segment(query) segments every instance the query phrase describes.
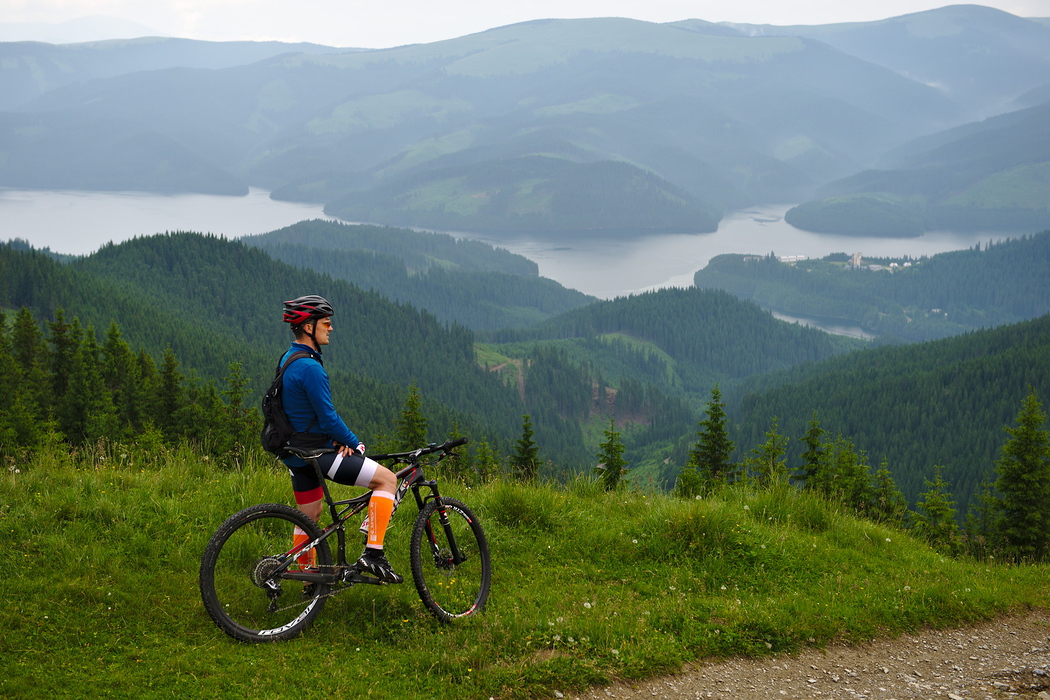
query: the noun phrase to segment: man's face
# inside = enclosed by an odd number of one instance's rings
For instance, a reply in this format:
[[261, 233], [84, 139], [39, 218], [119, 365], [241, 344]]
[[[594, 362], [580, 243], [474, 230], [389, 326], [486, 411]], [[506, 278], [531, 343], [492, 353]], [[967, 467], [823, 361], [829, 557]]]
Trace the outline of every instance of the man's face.
[[329, 344], [329, 335], [332, 329], [332, 323], [330, 318], [324, 318], [317, 321], [314, 325], [314, 338], [319, 346]]

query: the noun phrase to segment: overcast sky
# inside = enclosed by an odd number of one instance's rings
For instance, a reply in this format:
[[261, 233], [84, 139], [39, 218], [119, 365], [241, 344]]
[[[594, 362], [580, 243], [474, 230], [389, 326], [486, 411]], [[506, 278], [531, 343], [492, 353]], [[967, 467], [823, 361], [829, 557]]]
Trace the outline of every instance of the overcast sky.
[[[943, 6], [951, 3], [918, 0], [661, 0], [0, 0], [0, 24], [59, 23], [95, 15], [132, 21], [162, 35], [211, 40], [260, 40], [307, 41], [341, 47], [379, 48], [447, 39], [529, 19], [619, 16], [657, 22], [696, 18], [711, 21], [789, 25], [875, 20]], [[990, 0], [982, 3], [1024, 17], [1050, 17], [1050, 0]]]

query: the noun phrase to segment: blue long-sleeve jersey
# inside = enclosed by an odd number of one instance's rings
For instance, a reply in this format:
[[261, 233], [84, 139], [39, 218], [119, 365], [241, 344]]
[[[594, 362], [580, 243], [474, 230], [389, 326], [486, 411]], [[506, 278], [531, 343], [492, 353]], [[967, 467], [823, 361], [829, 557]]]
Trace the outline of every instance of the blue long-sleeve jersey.
[[[294, 431], [325, 435], [336, 443], [356, 448], [360, 441], [337, 413], [332, 402], [329, 379], [321, 361], [320, 355], [307, 345], [293, 342], [290, 348], [281, 359], [282, 365], [293, 352], [308, 351], [312, 357], [299, 359], [288, 366], [283, 376], [282, 393], [283, 406]], [[305, 462], [297, 457], [287, 457], [282, 461], [289, 467], [305, 466]]]

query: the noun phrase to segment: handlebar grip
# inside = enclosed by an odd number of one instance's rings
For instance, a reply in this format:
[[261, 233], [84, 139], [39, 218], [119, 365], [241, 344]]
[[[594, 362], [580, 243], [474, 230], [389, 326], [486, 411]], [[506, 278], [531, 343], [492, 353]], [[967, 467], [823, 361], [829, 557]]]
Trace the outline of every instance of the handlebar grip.
[[446, 450], [460, 446], [465, 444], [469, 441], [466, 437], [462, 437], [455, 440], [448, 441], [443, 445], [441, 449]]

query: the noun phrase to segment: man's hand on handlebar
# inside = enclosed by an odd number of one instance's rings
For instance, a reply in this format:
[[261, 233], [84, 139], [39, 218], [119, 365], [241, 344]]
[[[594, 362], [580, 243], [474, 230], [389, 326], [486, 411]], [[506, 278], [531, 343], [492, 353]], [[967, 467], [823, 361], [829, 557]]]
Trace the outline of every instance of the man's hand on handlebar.
[[351, 447], [347, 445], [340, 446], [339, 453], [345, 458], [357, 454], [364, 455], [366, 450], [364, 443], [359, 443], [356, 448]]

